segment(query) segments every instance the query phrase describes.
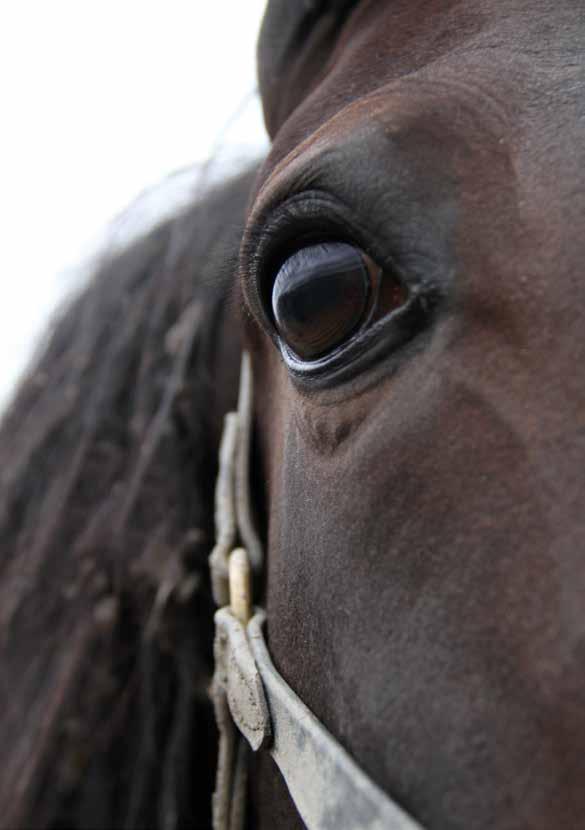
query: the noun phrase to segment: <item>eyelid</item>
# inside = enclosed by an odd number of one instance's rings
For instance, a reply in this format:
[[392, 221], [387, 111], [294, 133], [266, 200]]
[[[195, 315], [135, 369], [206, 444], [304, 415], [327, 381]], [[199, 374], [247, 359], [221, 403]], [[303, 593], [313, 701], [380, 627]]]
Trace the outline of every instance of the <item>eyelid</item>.
[[369, 231], [357, 218], [351, 209], [341, 201], [325, 191], [313, 190], [292, 195], [279, 204], [270, 208], [266, 216], [256, 215], [256, 222], [247, 227], [242, 244], [240, 263], [241, 281], [245, 303], [254, 318], [266, 329], [270, 322], [264, 311], [262, 300], [284, 261], [297, 250], [316, 241], [336, 241], [345, 242], [361, 249], [383, 267], [393, 267], [388, 261], [384, 262]]
[[[421, 331], [447, 293], [453, 273], [441, 257], [435, 262], [429, 254], [428, 238], [414, 233], [404, 233], [404, 222], [398, 221], [396, 229], [393, 225], [391, 210], [385, 211], [383, 215], [370, 217], [366, 224], [352, 206], [326, 191], [316, 189], [290, 195], [278, 204], [268, 207], [265, 214], [254, 213], [255, 221], [248, 225], [243, 240], [240, 262], [241, 285], [245, 305], [252, 319], [282, 354], [294, 384], [312, 391], [345, 382], [383, 357], [394, 356], [389, 362], [389, 371], [404, 352], [395, 351], [414, 336], [414, 332]], [[398, 281], [408, 292], [408, 299], [404, 306], [384, 317], [371, 321], [368, 328], [362, 330], [347, 344], [341, 346], [332, 356], [306, 364], [299, 360], [279, 339], [270, 316], [266, 312], [266, 298], [281, 264], [289, 253], [294, 252], [316, 233], [331, 240], [348, 242], [364, 251], [382, 270], [396, 275]]]

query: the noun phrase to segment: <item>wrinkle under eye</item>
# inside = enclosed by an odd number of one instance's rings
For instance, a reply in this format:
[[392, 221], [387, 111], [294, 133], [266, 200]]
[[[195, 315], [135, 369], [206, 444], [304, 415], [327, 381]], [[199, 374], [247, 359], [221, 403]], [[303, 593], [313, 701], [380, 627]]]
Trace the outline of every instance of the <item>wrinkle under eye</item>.
[[402, 285], [389, 275], [384, 275], [379, 267], [360, 249], [344, 242], [330, 242], [309, 246], [298, 251], [286, 260], [278, 272], [272, 291], [272, 311], [278, 332], [282, 340], [301, 360], [309, 362], [324, 357], [350, 339], [355, 332], [406, 302], [407, 295]]

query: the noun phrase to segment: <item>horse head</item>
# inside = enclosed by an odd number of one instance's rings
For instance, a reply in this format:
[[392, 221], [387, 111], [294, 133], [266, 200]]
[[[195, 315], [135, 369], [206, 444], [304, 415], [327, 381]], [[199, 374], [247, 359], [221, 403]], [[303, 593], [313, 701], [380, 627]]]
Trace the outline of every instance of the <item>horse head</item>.
[[[260, 81], [272, 148], [256, 183], [241, 251], [239, 286], [245, 306], [245, 340], [252, 359], [254, 379], [256, 489], [267, 547], [266, 599], [270, 653], [280, 673], [372, 778], [429, 828], [575, 828], [585, 808], [584, 766], [585, 616], [584, 510], [585, 388], [579, 367], [585, 360], [582, 220], [585, 213], [585, 144], [582, 139], [585, 17], [574, 2], [412, 0], [290, 4], [272, 0], [259, 45]], [[255, 780], [258, 827], [297, 827], [299, 820], [271, 763], [260, 758]]]
[[[255, 614], [242, 639], [242, 618], [220, 609], [216, 655], [233, 635], [249, 675], [232, 672], [245, 696], [252, 744], [276, 752], [278, 725], [253, 672], [267, 667], [309, 724], [305, 703], [357, 782], [411, 815], [397, 826], [461, 830], [576, 830], [585, 811], [585, 723], [584, 498], [585, 389], [579, 367], [584, 364], [585, 244], [579, 227], [585, 213], [583, 11], [575, 0], [270, 0], [259, 43], [259, 81], [272, 148], [262, 167], [204, 192], [190, 207], [100, 263], [92, 280], [64, 311], [0, 424], [0, 811], [6, 827], [209, 827], [217, 741], [209, 692], [213, 670], [213, 607], [207, 562], [214, 535], [214, 485], [223, 418], [235, 405], [242, 342], [249, 357], [239, 412], [221, 445], [218, 524], [234, 544], [253, 531], [247, 501], [251, 497], [267, 566], [253, 588], [267, 615]], [[252, 764], [249, 826], [262, 830], [301, 827], [299, 813], [269, 755], [260, 751]], [[219, 714], [226, 715], [231, 669], [218, 658], [214, 696]], [[333, 809], [318, 827], [365, 826]]]

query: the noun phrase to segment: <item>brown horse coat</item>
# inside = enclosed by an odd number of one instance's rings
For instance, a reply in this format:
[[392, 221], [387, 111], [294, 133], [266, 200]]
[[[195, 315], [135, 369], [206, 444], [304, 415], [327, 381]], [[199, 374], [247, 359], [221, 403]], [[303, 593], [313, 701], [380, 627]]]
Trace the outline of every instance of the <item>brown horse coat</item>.
[[[275, 142], [257, 183], [241, 260], [241, 285], [252, 317], [246, 329], [256, 374], [259, 457], [266, 475], [269, 639], [273, 658], [286, 679], [374, 779], [432, 828], [577, 828], [585, 815], [585, 604], [585, 444], [584, 327], [585, 110], [584, 13], [575, 2], [363, 1], [334, 14], [334, 4], [310, 4], [283, 50], [274, 49], [276, 21], [291, 4], [272, 2], [259, 51], [266, 120]], [[405, 341], [381, 343], [320, 376], [295, 376], [280, 358], [266, 300], [277, 264], [316, 227], [321, 236], [353, 242], [428, 298], [431, 311]], [[260, 765], [260, 827], [299, 826], [271, 772]]]

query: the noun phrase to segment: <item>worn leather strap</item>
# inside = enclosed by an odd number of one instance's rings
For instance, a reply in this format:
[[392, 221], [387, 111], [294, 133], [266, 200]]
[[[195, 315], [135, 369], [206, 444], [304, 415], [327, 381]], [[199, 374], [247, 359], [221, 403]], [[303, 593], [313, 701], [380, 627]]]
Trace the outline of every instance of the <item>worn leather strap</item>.
[[248, 638], [262, 684], [270, 715], [272, 738], [269, 751], [281, 771], [296, 807], [309, 830], [422, 830], [421, 826], [372, 782], [317, 719], [277, 672], [270, 658], [263, 635], [264, 612], [258, 611], [247, 626]]
[[308, 830], [422, 830], [421, 826], [370, 779], [317, 719], [278, 673], [270, 659], [263, 633], [265, 613], [257, 608], [248, 623], [249, 612], [240, 620], [230, 606], [229, 577], [236, 541], [240, 541], [246, 549], [239, 552], [248, 557], [253, 570], [259, 572], [262, 566], [262, 551], [251, 514], [248, 465], [250, 450], [252, 395], [252, 379], [248, 355], [243, 356], [238, 412], [227, 415], [220, 456], [220, 467], [216, 491], [217, 542], [210, 560], [216, 602], [225, 606], [216, 612], [215, 671], [213, 691], [220, 741], [217, 781], [213, 802], [213, 830], [243, 830], [246, 810], [247, 757], [250, 749], [269, 751], [280, 770], [296, 807]]
[[[216, 611], [216, 683], [223, 693], [220, 699], [228, 706], [232, 721], [253, 750], [267, 749], [280, 769], [298, 811], [309, 830], [421, 830], [421, 826], [370, 780], [333, 737], [303, 703], [275, 669], [268, 652], [263, 633], [265, 614], [258, 608], [246, 627], [228, 607]], [[236, 825], [226, 818], [241, 799], [234, 796], [225, 809], [224, 827], [231, 829]], [[226, 717], [221, 712], [224, 730]]]

